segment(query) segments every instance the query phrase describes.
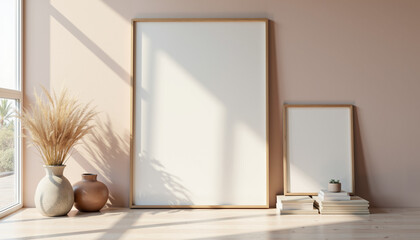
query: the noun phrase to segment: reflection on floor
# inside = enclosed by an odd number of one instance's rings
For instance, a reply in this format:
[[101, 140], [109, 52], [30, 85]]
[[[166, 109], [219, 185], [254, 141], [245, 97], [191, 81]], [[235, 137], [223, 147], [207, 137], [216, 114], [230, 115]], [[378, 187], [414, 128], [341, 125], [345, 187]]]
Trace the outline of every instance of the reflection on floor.
[[14, 214], [0, 220], [0, 239], [156, 239], [401, 239], [420, 239], [420, 209], [372, 209], [373, 214], [364, 216], [283, 216], [277, 215], [275, 209], [249, 209], [231, 209], [209, 210], [202, 209], [190, 210], [170, 210], [106, 209], [99, 213], [83, 213], [73, 210], [65, 217], [50, 218], [39, 215], [35, 208], [21, 210]]
[[[0, 176], [0, 191], [1, 195], [0, 196], [0, 209], [4, 208], [11, 204], [15, 202], [16, 198], [15, 189], [15, 176], [14, 174], [8, 175], [10, 174], [4, 174], [4, 176]], [[2, 175], [1, 172], [0, 175]]]

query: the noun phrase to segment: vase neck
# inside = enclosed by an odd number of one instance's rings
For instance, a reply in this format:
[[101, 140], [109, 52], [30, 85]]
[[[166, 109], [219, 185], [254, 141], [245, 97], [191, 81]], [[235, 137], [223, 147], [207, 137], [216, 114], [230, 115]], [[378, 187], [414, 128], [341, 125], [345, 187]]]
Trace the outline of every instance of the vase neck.
[[85, 181], [96, 181], [97, 179], [97, 174], [89, 173], [86, 173], [82, 174], [82, 180]]
[[47, 175], [62, 176], [63, 176], [63, 172], [65, 167], [67, 166], [65, 165], [60, 165], [56, 166], [50, 165], [44, 165], [44, 168]]

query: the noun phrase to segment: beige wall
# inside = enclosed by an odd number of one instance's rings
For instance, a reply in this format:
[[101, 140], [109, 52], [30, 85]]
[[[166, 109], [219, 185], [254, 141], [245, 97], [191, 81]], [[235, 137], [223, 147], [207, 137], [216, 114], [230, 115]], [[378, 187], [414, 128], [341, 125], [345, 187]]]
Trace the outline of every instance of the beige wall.
[[[420, 194], [417, 185], [420, 181], [420, 126], [420, 44], [420, 2], [403, 0], [350, 0], [346, 1], [256, 0], [102, 0], [44, 1], [25, 1], [25, 37], [24, 84], [26, 107], [33, 99], [33, 88], [39, 89], [40, 84], [52, 89], [65, 86], [86, 102], [92, 100], [100, 112], [100, 123], [92, 143], [80, 145], [68, 164], [65, 174], [72, 183], [77, 182], [84, 171], [97, 172], [111, 190], [111, 203], [115, 206], [128, 206], [129, 184], [130, 62], [131, 18], [195, 17], [263, 17], [271, 19], [270, 33], [270, 202], [273, 207], [276, 194], [282, 193], [281, 106], [285, 103], [348, 103], [356, 105], [356, 160], [356, 193], [370, 200], [374, 206], [393, 207], [420, 207]], [[33, 196], [38, 181], [44, 175], [39, 158], [33, 148], [25, 147], [24, 162], [24, 206], [33, 206]]]

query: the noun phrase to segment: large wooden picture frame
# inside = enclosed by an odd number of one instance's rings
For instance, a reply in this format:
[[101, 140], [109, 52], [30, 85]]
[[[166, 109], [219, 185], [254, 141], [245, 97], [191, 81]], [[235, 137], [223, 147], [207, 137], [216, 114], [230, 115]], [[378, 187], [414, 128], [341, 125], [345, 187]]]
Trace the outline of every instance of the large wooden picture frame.
[[353, 132], [353, 105], [285, 105], [283, 115], [283, 137], [284, 191], [285, 195], [316, 195], [322, 189], [327, 189], [328, 183], [330, 179], [339, 179], [342, 184], [342, 189], [353, 194], [354, 190], [354, 155]]
[[132, 24], [132, 78], [131, 152], [130, 208], [268, 208], [268, 89], [268, 19], [133, 19]]

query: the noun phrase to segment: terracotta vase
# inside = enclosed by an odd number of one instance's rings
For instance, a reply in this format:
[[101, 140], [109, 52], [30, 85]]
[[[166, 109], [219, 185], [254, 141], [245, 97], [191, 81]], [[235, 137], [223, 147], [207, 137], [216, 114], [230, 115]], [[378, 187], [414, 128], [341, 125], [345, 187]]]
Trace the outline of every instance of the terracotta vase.
[[97, 174], [88, 173], [84, 173], [82, 176], [82, 180], [73, 185], [74, 195], [74, 199], [75, 207], [79, 210], [85, 212], [91, 212], [98, 211], [107, 203], [109, 193], [108, 189], [105, 184], [97, 180]]
[[63, 176], [65, 165], [57, 166], [44, 165], [44, 167], [46, 174], [41, 180], [38, 184], [35, 194], [34, 200], [36, 207], [40, 213], [46, 216], [62, 216], [67, 214], [71, 209], [73, 205], [74, 201], [74, 196], [72, 187], [68, 179]]

